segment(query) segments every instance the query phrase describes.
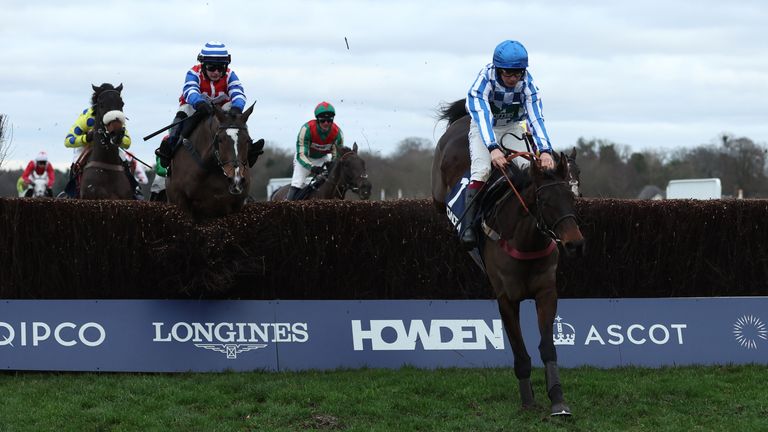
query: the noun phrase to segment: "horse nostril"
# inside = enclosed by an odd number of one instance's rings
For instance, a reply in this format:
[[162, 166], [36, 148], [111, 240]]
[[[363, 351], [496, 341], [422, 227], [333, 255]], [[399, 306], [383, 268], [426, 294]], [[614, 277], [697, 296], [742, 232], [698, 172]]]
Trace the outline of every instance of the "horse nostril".
[[585, 251], [586, 247], [584, 240], [577, 240], [568, 242], [564, 245], [566, 253], [569, 257], [581, 257], [585, 255]]

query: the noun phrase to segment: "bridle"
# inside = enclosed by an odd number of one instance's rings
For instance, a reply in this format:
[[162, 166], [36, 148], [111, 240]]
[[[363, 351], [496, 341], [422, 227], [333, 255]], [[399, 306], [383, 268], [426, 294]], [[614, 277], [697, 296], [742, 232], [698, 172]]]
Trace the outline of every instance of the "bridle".
[[247, 166], [247, 161], [245, 162], [240, 161], [237, 156], [238, 136], [234, 137], [230, 136], [233, 142], [234, 156], [232, 160], [222, 160], [219, 146], [220, 142], [219, 137], [220, 133], [234, 130], [238, 131], [247, 130], [247, 126], [220, 125], [216, 133], [213, 138], [212, 146], [215, 159], [218, 166], [222, 171], [225, 177], [230, 178], [226, 173], [225, 166], [232, 164], [234, 172], [242, 165], [243, 167]]
[[[238, 143], [236, 137], [231, 137], [233, 142], [235, 157], [231, 160], [222, 160], [220, 149], [220, 140], [219, 136], [222, 132], [225, 133], [230, 130], [236, 131], [247, 130], [247, 126], [226, 125], [220, 124], [213, 136], [210, 146], [213, 150], [213, 153], [216, 164], [221, 170], [222, 174], [228, 179], [233, 179], [227, 173], [225, 167], [232, 163], [234, 173], [241, 165], [246, 168], [247, 162], [240, 161], [237, 157], [237, 147]], [[185, 139], [182, 142], [184, 146], [190, 153], [197, 164], [203, 170], [208, 170], [208, 166], [204, 163], [202, 156], [191, 142]], [[212, 116], [209, 121], [212, 121]]]
[[[348, 190], [360, 195], [360, 186], [364, 181], [368, 179], [368, 174], [365, 170], [358, 176], [354, 178], [347, 180], [343, 183], [339, 181], [335, 187], [336, 194], [337, 192], [342, 199]], [[341, 163], [346, 159], [356, 153], [353, 151], [349, 151], [341, 156], [337, 162], [340, 166], [338, 175], [341, 175]], [[358, 180], [357, 184], [354, 180]]]
[[97, 127], [94, 131], [94, 135], [97, 135], [101, 137], [101, 143], [104, 148], [107, 149], [111, 146], [119, 147], [122, 141], [123, 131], [121, 133], [117, 133], [117, 131], [107, 132], [103, 117], [107, 113], [103, 113], [101, 105], [102, 99], [106, 94], [113, 93], [117, 93], [118, 97], [120, 97], [120, 91], [112, 89], [108, 89], [101, 92], [96, 98], [96, 102], [94, 105], [94, 116], [97, 122]]
[[[562, 242], [555, 230], [559, 224], [567, 219], [573, 218], [575, 221], [579, 221], [574, 213], [568, 213], [559, 217], [549, 226], [543, 218], [540, 194], [541, 190], [552, 186], [567, 185], [567, 181], [557, 181], [545, 184], [537, 187], [534, 193], [536, 205], [536, 214], [532, 215], [522, 196], [513, 183], [505, 170], [499, 169], [519, 202], [527, 215], [533, 216], [536, 221], [536, 226], [538, 230], [559, 244]], [[513, 159], [520, 157], [527, 159], [531, 163], [539, 163], [538, 159], [533, 153], [527, 152], [517, 152], [513, 151], [507, 158], [508, 162], [512, 163]], [[509, 191], [498, 200], [499, 204], [509, 196]]]

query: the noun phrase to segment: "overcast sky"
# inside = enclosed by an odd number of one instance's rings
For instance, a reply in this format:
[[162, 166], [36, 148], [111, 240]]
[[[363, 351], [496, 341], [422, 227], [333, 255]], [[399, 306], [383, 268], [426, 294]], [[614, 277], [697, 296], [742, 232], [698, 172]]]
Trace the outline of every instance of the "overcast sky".
[[504, 39], [518, 39], [528, 48], [531, 71], [542, 93], [545, 121], [555, 149], [566, 150], [580, 137], [608, 139], [636, 150], [688, 147], [711, 143], [723, 132], [768, 144], [768, 8], [763, 0], [747, 1], [499, 1], [469, 0], [307, 1], [123, 1], [81, 2], [1, 0], [0, 113], [6, 114], [13, 128], [11, 150], [4, 168], [13, 168], [16, 160], [28, 161], [44, 149], [60, 170], [70, 163], [72, 151], [63, 147], [64, 138], [78, 114], [88, 106], [92, 83], [121, 83], [133, 152], [150, 162], [159, 137], [146, 142], [141, 138], [173, 121], [185, 75], [205, 41], [217, 40], [227, 44], [250, 103], [257, 102], [248, 127], [253, 138], [264, 137], [271, 146], [292, 149], [300, 126], [312, 117], [313, 106], [325, 99], [337, 107], [337, 121], [349, 143], [356, 141], [365, 150], [389, 154], [408, 136], [437, 141], [445, 128], [434, 121], [437, 105], [464, 97], [479, 70], [490, 61], [494, 47]]

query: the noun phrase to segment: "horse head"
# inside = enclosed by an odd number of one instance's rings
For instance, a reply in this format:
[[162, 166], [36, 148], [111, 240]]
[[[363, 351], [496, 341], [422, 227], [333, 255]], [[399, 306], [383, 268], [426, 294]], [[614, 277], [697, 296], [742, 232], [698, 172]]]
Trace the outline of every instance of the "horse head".
[[122, 83], [116, 87], [111, 84], [105, 83], [100, 86], [91, 85], [94, 91], [91, 101], [95, 120], [95, 133], [101, 143], [105, 147], [113, 146], [119, 148], [125, 133], [125, 126], [126, 118], [123, 112], [124, 104], [121, 94], [123, 87]]
[[576, 148], [574, 147], [571, 152], [567, 157], [568, 172], [569, 174], [568, 179], [568, 183], [575, 197], [582, 197], [582, 193], [580, 191], [580, 168], [576, 161]]
[[529, 210], [535, 218], [537, 229], [562, 246], [567, 256], [582, 256], [584, 252], [585, 242], [579, 227], [574, 207], [575, 195], [572, 189], [568, 158], [561, 152], [555, 170], [543, 170], [537, 162], [530, 163], [530, 173], [532, 180], [531, 192], [527, 194]]
[[213, 151], [218, 165], [229, 181], [229, 192], [233, 195], [240, 195], [246, 190], [248, 178], [248, 152], [252, 142], [246, 123], [253, 110], [253, 105], [241, 114], [225, 111], [214, 105], [214, 113], [219, 122], [219, 126], [215, 133], [213, 143]]
[[[358, 154], [358, 145], [354, 143], [352, 149], [344, 147], [335, 168], [334, 166], [339, 185], [338, 186], [342, 191], [350, 190], [359, 195], [360, 199], [366, 200], [370, 197], [372, 186], [368, 178], [366, 170], [365, 162]], [[343, 191], [340, 195], [343, 197]]]

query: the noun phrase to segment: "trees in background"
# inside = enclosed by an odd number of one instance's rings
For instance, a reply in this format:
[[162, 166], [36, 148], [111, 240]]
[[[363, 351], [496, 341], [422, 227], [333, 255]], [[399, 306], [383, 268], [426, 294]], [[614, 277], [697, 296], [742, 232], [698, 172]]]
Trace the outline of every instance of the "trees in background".
[[[664, 190], [669, 180], [675, 179], [720, 177], [724, 196], [737, 196], [741, 189], [745, 198], [768, 198], [768, 178], [766, 174], [766, 148], [745, 137], [723, 135], [714, 143], [696, 147], [668, 150], [632, 152], [629, 147], [603, 139], [580, 139], [576, 141], [577, 160], [581, 168], [582, 192], [585, 197], [620, 198], [636, 198], [645, 186], [652, 185]], [[370, 180], [373, 186], [371, 199], [379, 200], [383, 189], [387, 199], [398, 198], [398, 191], [403, 198], [431, 198], [431, 168], [434, 149], [434, 143], [427, 139], [411, 137], [400, 141], [392, 155], [384, 156], [359, 143], [361, 157], [365, 160]], [[264, 153], [252, 169], [251, 196], [257, 200], [266, 200], [266, 186], [270, 178], [292, 177], [294, 151], [275, 147], [274, 143], [267, 143]], [[0, 196], [16, 196], [15, 183], [22, 170], [10, 171], [0, 171]], [[69, 174], [58, 170], [54, 194], [63, 189]], [[0, 140], [0, 163], [7, 150], [7, 139]], [[0, 115], [2, 120], [1, 126], [7, 129], [5, 116]], [[570, 147], [562, 147], [557, 150], [568, 152]], [[356, 195], [349, 193], [348, 198], [355, 199]], [[144, 195], [149, 196], [147, 185]]]
[[656, 151], [630, 152], [629, 148], [603, 139], [586, 140], [582, 138], [577, 141], [577, 159], [582, 171], [582, 192], [586, 197], [635, 198], [646, 185], [654, 185], [664, 190], [669, 180], [677, 179], [717, 177], [721, 179], [724, 196], [737, 196], [740, 189], [746, 198], [768, 197], [768, 179], [766, 175], [766, 148], [745, 137], [736, 138], [728, 135], [722, 135], [718, 144], [703, 145], [693, 148], [685, 148], [666, 151]]

